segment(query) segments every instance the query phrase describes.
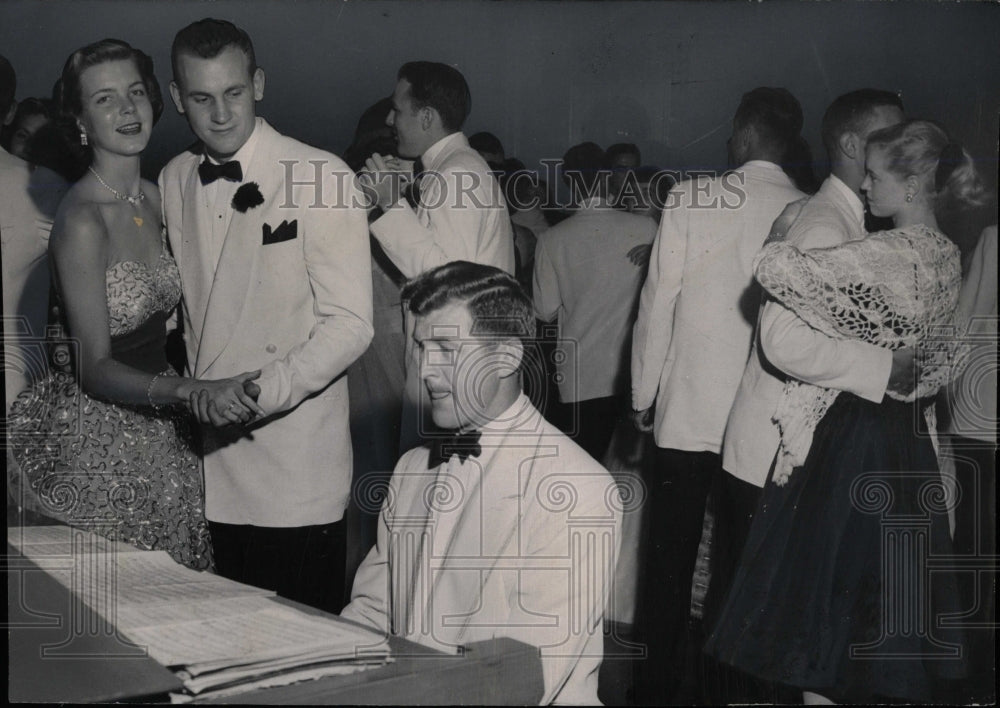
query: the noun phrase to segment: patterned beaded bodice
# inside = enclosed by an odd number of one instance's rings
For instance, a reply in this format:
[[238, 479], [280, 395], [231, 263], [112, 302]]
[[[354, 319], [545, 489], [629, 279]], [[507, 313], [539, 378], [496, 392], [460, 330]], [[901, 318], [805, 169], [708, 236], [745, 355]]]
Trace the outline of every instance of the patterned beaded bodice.
[[112, 337], [118, 337], [134, 331], [156, 313], [168, 312], [179, 303], [181, 295], [180, 277], [177, 264], [164, 246], [155, 266], [151, 267], [144, 263], [132, 260], [120, 261], [106, 270], [106, 288], [109, 316], [110, 333]]

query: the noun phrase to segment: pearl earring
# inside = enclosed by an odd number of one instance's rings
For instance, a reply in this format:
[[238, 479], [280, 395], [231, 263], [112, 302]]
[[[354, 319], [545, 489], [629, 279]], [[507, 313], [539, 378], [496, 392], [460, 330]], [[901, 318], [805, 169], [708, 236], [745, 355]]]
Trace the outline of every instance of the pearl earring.
[[88, 138], [86, 133], [81, 129], [80, 136], [80, 142], [81, 146], [87, 146], [88, 144]]
[[909, 203], [910, 201], [911, 203], [913, 199], [913, 195], [909, 193], [908, 192], [905, 196], [905, 201]]

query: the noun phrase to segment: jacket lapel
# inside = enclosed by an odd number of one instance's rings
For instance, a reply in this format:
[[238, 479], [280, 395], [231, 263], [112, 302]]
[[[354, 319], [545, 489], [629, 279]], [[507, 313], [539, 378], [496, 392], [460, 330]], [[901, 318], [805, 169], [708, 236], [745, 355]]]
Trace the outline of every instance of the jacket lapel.
[[182, 239], [180, 261], [181, 278], [184, 285], [185, 301], [196, 342], [200, 342], [202, 338], [207, 302], [212, 283], [207, 279], [205, 261], [208, 257], [206, 245], [206, 234], [210, 233], [210, 225], [207, 212], [200, 206], [198, 193], [199, 181], [197, 167], [199, 159], [191, 162], [191, 169], [183, 185], [182, 206]]
[[251, 161], [244, 171], [243, 185], [256, 180], [265, 196], [265, 204], [245, 212], [234, 211], [226, 235], [205, 310], [204, 326], [195, 369], [195, 376], [202, 376], [219, 357], [231, 340], [246, 304], [248, 288], [256, 273], [262, 238], [261, 226], [262, 216], [271, 198], [272, 185], [261, 184], [259, 176], [266, 172], [261, 166], [266, 165], [274, 132], [263, 120], [258, 128], [262, 131]]

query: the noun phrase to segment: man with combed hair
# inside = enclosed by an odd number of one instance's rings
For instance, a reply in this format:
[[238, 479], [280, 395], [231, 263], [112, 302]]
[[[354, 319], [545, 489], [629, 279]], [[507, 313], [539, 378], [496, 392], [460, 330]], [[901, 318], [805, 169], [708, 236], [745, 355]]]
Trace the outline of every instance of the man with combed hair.
[[174, 79], [169, 88], [177, 110], [186, 117], [200, 144], [173, 159], [159, 175], [169, 242], [180, 269], [188, 366], [196, 377], [226, 377], [257, 370], [260, 376], [244, 386], [256, 394], [259, 416], [243, 425], [225, 425], [228, 412], [203, 396], [191, 402], [203, 426], [206, 509], [218, 573], [242, 582], [278, 591], [278, 595], [336, 612], [343, 606], [345, 559], [345, 509], [350, 495], [352, 462], [346, 370], [365, 350], [372, 338], [372, 285], [365, 209], [352, 172], [338, 157], [282, 135], [255, 114], [255, 103], [263, 98], [264, 72], [256, 63], [249, 35], [229, 22], [205, 19], [180, 30], [171, 49]]
[[636, 619], [650, 652], [637, 681], [638, 699], [655, 703], [669, 702], [683, 674], [692, 583], [708, 493], [721, 469], [720, 453], [726, 421], [749, 353], [755, 315], [744, 312], [752, 297], [752, 262], [775, 218], [788, 202], [803, 197], [780, 166], [802, 127], [800, 103], [785, 89], [761, 87], [744, 94], [734, 117], [729, 149], [735, 173], [681, 182], [671, 191], [654, 244], [634, 332], [632, 356], [632, 404], [638, 429], [653, 429], [656, 447], [654, 464], [648, 470], [649, 497], [645, 513], [650, 520], [645, 571]]
[[397, 180], [385, 178], [397, 163], [376, 153], [367, 163], [375, 204], [384, 212], [371, 223], [371, 231], [403, 275], [412, 278], [433, 267], [455, 260], [464, 260], [492, 265], [510, 273], [514, 271], [514, 246], [509, 217], [497, 183], [485, 161], [469, 144], [461, 128], [470, 111], [471, 99], [466, 79], [456, 68], [440, 63], [418, 61], [405, 64], [400, 68], [392, 99], [392, 108], [386, 120], [397, 136], [399, 157], [414, 160], [412, 188], [404, 195]]
[[421, 355], [420, 375], [429, 395], [431, 417], [446, 434], [406, 453], [397, 464], [381, 511], [376, 544], [357, 572], [351, 601], [341, 616], [425, 645], [452, 652], [464, 643], [509, 636], [540, 648], [545, 690], [540, 703], [597, 704], [597, 677], [603, 654], [603, 617], [619, 542], [621, 503], [617, 488], [607, 471], [539, 414], [521, 390], [520, 372], [533, 322], [531, 303], [515, 278], [494, 267], [455, 261], [430, 271], [407, 284], [402, 293], [415, 320], [414, 339]]

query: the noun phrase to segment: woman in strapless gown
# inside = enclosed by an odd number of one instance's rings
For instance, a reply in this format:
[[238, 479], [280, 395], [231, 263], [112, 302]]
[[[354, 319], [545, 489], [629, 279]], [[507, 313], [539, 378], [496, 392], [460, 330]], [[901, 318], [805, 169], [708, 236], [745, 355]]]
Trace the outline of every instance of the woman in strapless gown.
[[58, 88], [60, 109], [78, 135], [90, 168], [63, 198], [53, 228], [49, 249], [61, 305], [68, 326], [72, 353], [72, 373], [54, 372], [20, 395], [8, 415], [9, 484], [19, 505], [44, 515], [144, 549], [161, 549], [186, 566], [203, 570], [212, 566], [211, 546], [205, 519], [200, 465], [193, 448], [188, 411], [183, 406], [204, 390], [223, 395], [229, 406], [223, 413], [230, 424], [246, 423], [260, 412], [251, 395], [253, 374], [214, 382], [176, 376], [167, 361], [165, 350], [167, 322], [182, 296], [178, 269], [166, 246], [157, 186], [140, 178], [140, 157], [163, 106], [150, 57], [119, 40], [103, 40], [74, 52], [67, 61]]

